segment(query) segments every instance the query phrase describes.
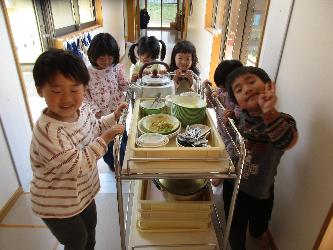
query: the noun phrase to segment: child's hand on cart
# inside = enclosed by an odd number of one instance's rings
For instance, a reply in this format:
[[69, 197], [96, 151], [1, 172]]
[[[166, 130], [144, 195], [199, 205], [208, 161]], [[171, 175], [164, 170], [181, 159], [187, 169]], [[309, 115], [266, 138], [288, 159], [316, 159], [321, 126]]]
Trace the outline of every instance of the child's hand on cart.
[[219, 186], [222, 182], [222, 179], [211, 179], [211, 184], [215, 187]]
[[223, 112], [223, 122], [228, 125], [229, 125], [229, 118], [234, 119], [236, 118], [234, 110], [226, 109]]
[[128, 108], [128, 104], [126, 103], [121, 103], [116, 107], [118, 108], [114, 111], [115, 119], [118, 120], [122, 114], [123, 111]]

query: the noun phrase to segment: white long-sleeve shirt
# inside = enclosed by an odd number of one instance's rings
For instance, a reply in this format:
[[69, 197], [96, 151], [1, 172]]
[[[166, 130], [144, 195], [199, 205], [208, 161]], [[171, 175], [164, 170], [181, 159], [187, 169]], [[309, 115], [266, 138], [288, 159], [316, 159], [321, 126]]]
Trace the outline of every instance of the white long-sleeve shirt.
[[107, 144], [100, 136], [105, 130], [110, 128], [115, 122], [114, 113], [97, 120], [87, 105], [83, 105], [78, 112], [80, 112], [78, 120], [72, 123], [59, 121], [46, 115], [44, 110], [34, 126], [32, 140], [30, 150], [30, 155], [33, 174], [33, 178], [30, 189], [31, 195], [32, 209], [39, 217], [46, 218], [62, 218], [71, 217], [83, 211], [92, 201], [100, 188], [99, 177], [97, 167], [97, 160], [103, 156], [107, 150]]
[[101, 112], [101, 115], [104, 116], [109, 114], [115, 111], [118, 105], [125, 100], [124, 92], [126, 92], [128, 87], [128, 81], [125, 79], [123, 65], [119, 64], [115, 64], [117, 65], [112, 65], [102, 70], [96, 69], [91, 64], [88, 68], [90, 76], [90, 80], [86, 91], [85, 98], [85, 102], [90, 104], [91, 108], [94, 113]]

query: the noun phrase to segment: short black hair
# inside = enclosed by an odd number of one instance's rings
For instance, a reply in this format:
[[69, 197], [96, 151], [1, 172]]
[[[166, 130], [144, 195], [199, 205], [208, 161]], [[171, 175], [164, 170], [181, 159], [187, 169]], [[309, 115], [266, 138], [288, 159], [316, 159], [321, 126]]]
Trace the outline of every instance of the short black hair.
[[113, 63], [111, 64], [115, 65], [119, 63], [120, 53], [118, 44], [114, 37], [108, 33], [99, 33], [93, 37], [87, 52], [90, 63], [94, 66], [97, 66], [96, 61], [98, 57], [107, 55], [113, 57]]
[[42, 87], [49, 82], [59, 73], [63, 74], [66, 77], [70, 77], [76, 80], [76, 82], [84, 85], [88, 85], [90, 79], [88, 70], [82, 59], [76, 55], [70, 52], [59, 49], [52, 48], [47, 51], [43, 52], [37, 59], [34, 65], [33, 71], [33, 75], [35, 83], [36, 88]]
[[176, 54], [180, 53], [191, 54], [192, 56], [192, 64], [190, 68], [196, 75], [199, 75], [199, 70], [197, 67], [198, 60], [195, 46], [190, 42], [186, 40], [183, 40], [176, 43], [172, 51], [171, 56], [170, 71], [172, 72], [178, 69], [178, 68], [175, 61]]
[[[137, 53], [139, 56], [142, 55], [147, 54], [154, 60], [158, 58], [160, 53], [160, 57], [161, 61], [163, 61], [165, 57], [166, 53], [166, 47], [165, 43], [161, 40], [159, 40], [154, 36], [144, 36], [139, 39], [137, 43], [132, 44], [129, 50], [128, 55], [128, 56], [133, 64], [137, 64], [135, 63], [139, 60], [138, 59], [135, 55], [134, 51], [136, 46], [138, 47], [137, 49]], [[159, 43], [161, 43], [161, 48], [159, 44]]]
[[231, 59], [233, 60], [225, 60], [220, 63], [215, 70], [214, 75], [214, 81], [217, 86], [220, 87], [226, 88], [226, 83], [228, 75], [234, 70], [238, 68], [243, 66], [243, 64], [238, 60]]
[[253, 74], [260, 78], [264, 83], [272, 82], [271, 81], [271, 80], [267, 73], [261, 68], [257, 67], [249, 66], [244, 66], [236, 69], [229, 74], [227, 78], [226, 87], [229, 95], [232, 100], [236, 105], [237, 103], [237, 101], [235, 97], [233, 92], [232, 85], [233, 83], [236, 79], [237, 78], [246, 74]]

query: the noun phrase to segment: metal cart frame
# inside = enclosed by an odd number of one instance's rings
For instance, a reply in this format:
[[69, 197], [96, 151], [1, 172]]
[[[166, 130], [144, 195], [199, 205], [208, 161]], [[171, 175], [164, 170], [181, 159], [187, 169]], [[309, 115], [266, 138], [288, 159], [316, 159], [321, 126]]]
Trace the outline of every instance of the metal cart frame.
[[[227, 126], [223, 121], [223, 118], [218, 116], [218, 111], [225, 109], [216, 96], [212, 98], [216, 104], [211, 106], [213, 106], [218, 118], [221, 122], [225, 130], [230, 138], [238, 156], [238, 159], [235, 165], [235, 172], [231, 171], [232, 162], [230, 158], [219, 159], [224, 161], [228, 161], [230, 165], [228, 173], [209, 173], [211, 172], [197, 174], [195, 173], [177, 173], [173, 174], [167, 173], [158, 173], [154, 174], [148, 173], [132, 173], [129, 164], [132, 161], [155, 161], [157, 162], [162, 160], [175, 161], [208, 161], [204, 158], [198, 158], [194, 159], [190, 158], [131, 158], [127, 160], [127, 166], [124, 170], [120, 165], [119, 158], [121, 135], [117, 136], [114, 143], [115, 169], [115, 173], [117, 193], [121, 245], [121, 250], [126, 250], [126, 245], [125, 241], [126, 233], [126, 226], [127, 218], [124, 213], [123, 207], [122, 182], [124, 180], [147, 180], [156, 178], [158, 175], [158, 178], [181, 179], [200, 178], [209, 179], [213, 178], [228, 179], [235, 179], [234, 187], [228, 217], [224, 234], [222, 239], [223, 245], [222, 249], [226, 250], [228, 246], [228, 242], [231, 226], [234, 210], [241, 179], [244, 162], [246, 155], [246, 151], [243, 137], [241, 135], [237, 129], [233, 120], [229, 118], [229, 123], [236, 136], [236, 140], [234, 140], [228, 131]], [[203, 86], [199, 77], [195, 75], [197, 82], [199, 82], [198, 93], [204, 98], [204, 91], [209, 91], [212, 93], [213, 89], [209, 86]], [[132, 88], [129, 88], [126, 95], [126, 100], [129, 104], [131, 101], [133, 108], [134, 92]], [[217, 217], [217, 221], [223, 235], [223, 228], [217, 212], [216, 207], [214, 203], [214, 211]], [[187, 244], [182, 245], [176, 244], [162, 245], [165, 247], [197, 246], [199, 245]], [[123, 114], [119, 121], [121, 123], [126, 120], [128, 113], [127, 109]], [[137, 246], [135, 248], [159, 247], [159, 245]], [[129, 209], [128, 205], [130, 199], [129, 195], [126, 210], [126, 215], [127, 215]]]

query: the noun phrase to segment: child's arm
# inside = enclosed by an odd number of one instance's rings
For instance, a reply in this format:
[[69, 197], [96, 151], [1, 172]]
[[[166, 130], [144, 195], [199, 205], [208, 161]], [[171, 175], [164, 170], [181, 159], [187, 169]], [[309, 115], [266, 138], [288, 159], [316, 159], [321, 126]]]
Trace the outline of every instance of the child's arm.
[[85, 147], [81, 148], [77, 147], [78, 139], [84, 140], [92, 133], [87, 130], [87, 135], [76, 136], [67, 133], [65, 129], [61, 127], [56, 128], [54, 131], [48, 131], [46, 126], [34, 132], [32, 143], [34, 149], [31, 153], [31, 161], [34, 167], [39, 169], [38, 171], [43, 174], [45, 179], [52, 178], [55, 176], [62, 176], [66, 178], [76, 178], [80, 175], [82, 175], [91, 171], [96, 167], [98, 159], [102, 157], [107, 151], [107, 143], [100, 137], [98, 137], [89, 142]]
[[[95, 119], [90, 113], [87, 117], [81, 128], [74, 133], [68, 133], [66, 129], [62, 127], [55, 127], [52, 125], [47, 124], [43, 127], [37, 123], [37, 129], [34, 130], [34, 137], [32, 141], [33, 146], [36, 150], [32, 151], [31, 158], [33, 165], [41, 169], [45, 177], [52, 176], [56, 174], [60, 174], [75, 178], [90, 171], [96, 167], [97, 161], [100, 158], [106, 153], [108, 144], [119, 134], [124, 133], [124, 125], [116, 124], [115, 119], [120, 117], [121, 113], [121, 107], [111, 115], [108, 118], [104, 117], [100, 120]], [[76, 145], [87, 140], [88, 141], [83, 148], [79, 147]], [[119, 107], [128, 106], [124, 104]], [[96, 130], [98, 130], [97, 135], [96, 134]]]
[[267, 134], [271, 140], [271, 143], [277, 148], [282, 150], [286, 150], [292, 148], [296, 144], [298, 137], [296, 126], [296, 122], [291, 115], [278, 112], [275, 107], [277, 101], [277, 97], [275, 93], [275, 83], [266, 83], [265, 89], [264, 93], [260, 94], [258, 101], [260, 107], [262, 111], [262, 115], [264, 122], [266, 126], [266, 130]]
[[131, 82], [136, 82], [138, 79], [138, 75], [140, 68], [139, 62], [135, 63], [137, 64], [132, 64], [130, 68], [130, 74]]
[[89, 105], [91, 110], [96, 116], [98, 118], [100, 118], [101, 111], [94, 101], [91, 94], [89, 87], [86, 88], [88, 89], [86, 89], [83, 102]]
[[293, 147], [296, 143], [298, 139], [298, 133], [296, 127], [296, 122], [293, 117], [287, 114], [281, 113], [276, 110], [273, 110], [264, 114], [263, 115], [263, 119], [266, 126], [266, 130], [267, 134], [271, 140], [271, 142], [275, 147], [283, 150], [287, 150]]
[[193, 88], [193, 81], [194, 83], [193, 78], [193, 71], [191, 70], [187, 70], [185, 74], [185, 78], [186, 76], [190, 84], [191, 88]]
[[112, 113], [108, 115], [100, 117], [102, 118], [98, 120], [95, 120], [94, 129], [96, 136], [100, 136], [105, 132], [107, 131], [116, 124], [116, 122], [120, 117], [122, 113], [122, 111], [128, 107], [128, 104], [126, 103], [123, 103], [119, 104], [116, 110]]

